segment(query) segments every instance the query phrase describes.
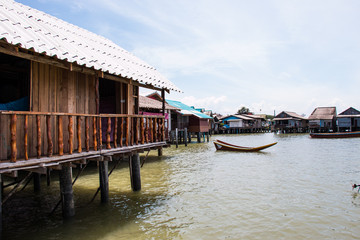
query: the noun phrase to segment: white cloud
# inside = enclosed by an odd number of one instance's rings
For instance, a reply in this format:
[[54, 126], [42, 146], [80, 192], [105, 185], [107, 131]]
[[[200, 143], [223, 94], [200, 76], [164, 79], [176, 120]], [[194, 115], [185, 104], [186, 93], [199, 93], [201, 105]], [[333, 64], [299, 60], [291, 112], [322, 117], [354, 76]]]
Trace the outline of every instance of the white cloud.
[[[309, 114], [315, 107], [335, 105], [339, 108], [355, 107], [359, 108], [358, 90], [360, 86], [360, 33], [357, 29], [357, 24], [360, 20], [360, 2], [356, 0], [348, 0], [345, 4], [336, 0], [322, 1], [299, 1], [271, 0], [262, 2], [226, 0], [222, 1], [208, 0], [183, 0], [179, 1], [153, 0], [132, 1], [126, 0], [105, 0], [101, 1], [89, 0], [76, 0], [74, 5], [78, 11], [79, 22], [90, 22], [93, 29], [122, 46], [155, 67], [183, 90], [184, 95], [170, 93], [169, 98], [182, 101], [187, 104], [227, 113], [234, 113], [243, 105], [255, 112], [271, 113], [286, 110]], [[70, 0], [64, 0], [63, 4], [71, 8]]]

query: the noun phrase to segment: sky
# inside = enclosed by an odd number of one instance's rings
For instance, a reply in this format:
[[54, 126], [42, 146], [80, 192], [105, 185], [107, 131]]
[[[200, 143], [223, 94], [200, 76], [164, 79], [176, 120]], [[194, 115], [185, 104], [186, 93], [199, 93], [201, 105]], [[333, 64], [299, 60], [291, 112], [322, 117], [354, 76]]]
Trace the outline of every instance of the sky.
[[[190, 0], [18, 0], [16, 1], [45, 12], [73, 24], [105, 37], [150, 64], [183, 91], [183, 93], [173, 92], [166, 94], [166, 99], [177, 100], [197, 108], [204, 108], [223, 115], [234, 114], [242, 107], [246, 107], [256, 114], [277, 114], [283, 111], [291, 111], [308, 117], [316, 107], [336, 106], [338, 114], [350, 107], [360, 109], [360, 1], [355, 0]], [[140, 94], [145, 95], [154, 91], [143, 89]]]

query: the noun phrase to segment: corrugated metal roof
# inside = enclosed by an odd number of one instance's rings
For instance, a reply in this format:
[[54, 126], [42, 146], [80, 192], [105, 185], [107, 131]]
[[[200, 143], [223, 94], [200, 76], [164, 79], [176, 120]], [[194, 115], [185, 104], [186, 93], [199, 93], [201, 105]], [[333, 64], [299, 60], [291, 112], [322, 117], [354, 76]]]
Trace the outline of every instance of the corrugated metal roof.
[[319, 108], [315, 108], [315, 109], [309, 117], [308, 119], [311, 120], [321, 119], [326, 120], [331, 120], [336, 117], [336, 107], [317, 107]]
[[214, 119], [213, 118], [196, 110], [193, 108], [182, 103], [178, 101], [168, 100], [165, 101], [172, 106], [176, 107], [177, 108], [181, 109], [180, 113], [186, 115], [190, 115], [190, 114], [195, 116], [199, 118], [212, 119]]
[[9, 43], [27, 49], [31, 49], [36, 52], [77, 64], [136, 81], [143, 84], [148, 84], [160, 88], [182, 92], [174, 84], [158, 72], [156, 69], [114, 43], [108, 39], [59, 19], [55, 17], [11, 0], [2, 0], [0, 4], [0, 39], [4, 40]]

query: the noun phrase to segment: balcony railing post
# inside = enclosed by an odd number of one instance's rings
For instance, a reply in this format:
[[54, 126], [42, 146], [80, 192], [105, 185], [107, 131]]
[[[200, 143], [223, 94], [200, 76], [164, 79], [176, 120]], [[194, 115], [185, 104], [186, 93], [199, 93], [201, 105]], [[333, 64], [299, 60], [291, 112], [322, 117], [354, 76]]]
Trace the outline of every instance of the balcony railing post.
[[47, 115], [46, 117], [47, 133], [48, 149], [48, 157], [51, 157], [53, 154], [53, 143], [51, 133], [51, 115]]
[[89, 136], [89, 119], [87, 115], [85, 118], [85, 143], [86, 151], [88, 152], [90, 148], [89, 141], [90, 143], [89, 139], [90, 141]]
[[98, 125], [99, 137], [98, 135], [99, 142], [98, 140], [99, 146], [100, 151], [102, 148], [102, 118], [100, 117], [98, 117]]
[[93, 137], [94, 151], [97, 151], [97, 118], [95, 117], [93, 117]]
[[120, 117], [120, 123], [121, 121], [120, 128], [120, 138], [119, 143], [120, 141], [120, 147], [124, 146], [123, 145], [123, 139], [124, 125], [124, 118]]
[[153, 132], [154, 138], [154, 142], [157, 142], [158, 141], [157, 136], [157, 123], [156, 118], [154, 118], [153, 125], [153, 130], [154, 134]]
[[11, 162], [16, 162], [17, 153], [16, 138], [16, 128], [17, 116], [16, 114], [12, 114], [11, 117], [10, 125], [11, 141]]
[[145, 138], [144, 131], [144, 119], [142, 118], [140, 118], [141, 123], [140, 121], [141, 138], [141, 144], [144, 144], [145, 143], [145, 139], [143, 138]]
[[110, 145], [111, 139], [111, 117], [107, 117], [107, 125], [106, 140], [106, 147], [107, 149], [111, 149], [111, 143]]
[[36, 115], [36, 119], [37, 133], [37, 158], [40, 158], [41, 156], [41, 143], [42, 145], [41, 138], [41, 124], [40, 124], [41, 122], [40, 115]]
[[25, 115], [24, 118], [24, 148], [25, 160], [28, 160], [28, 115]]
[[126, 141], [126, 146], [129, 146], [129, 134], [130, 128], [129, 130], [130, 121], [130, 117], [127, 117], [126, 120], [126, 133], [125, 131], [126, 137], [125, 135], [126, 140], [125, 143]]
[[77, 133], [78, 149], [78, 153], [81, 153], [82, 151], [81, 133], [81, 117], [79, 116], [77, 116]]
[[145, 119], [145, 139], [146, 143], [149, 143], [149, 126], [148, 128], [149, 124], [149, 119], [147, 116]]
[[58, 116], [58, 151], [60, 156], [62, 156], [64, 154], [63, 149], [64, 151], [63, 136], [63, 125], [62, 116]]
[[115, 117], [114, 128], [113, 143], [114, 141], [114, 148], [117, 148], [117, 136], [118, 132], [117, 134], [118, 130], [118, 117]]
[[153, 123], [153, 118], [149, 118], [150, 133], [150, 141], [151, 143], [154, 142], [153, 133], [153, 125], [152, 121]]
[[69, 147], [69, 153], [72, 154], [73, 152], [73, 120], [72, 116], [69, 116], [68, 119], [69, 123], [68, 124], [69, 140], [68, 139]]

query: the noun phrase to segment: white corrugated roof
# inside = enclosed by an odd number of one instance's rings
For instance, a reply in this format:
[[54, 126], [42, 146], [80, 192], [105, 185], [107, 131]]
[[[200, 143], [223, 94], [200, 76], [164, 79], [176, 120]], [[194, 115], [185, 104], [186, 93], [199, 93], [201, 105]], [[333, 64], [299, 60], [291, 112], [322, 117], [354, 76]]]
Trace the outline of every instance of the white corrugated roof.
[[40, 53], [63, 60], [112, 74], [131, 79], [143, 84], [149, 84], [153, 86], [181, 92], [174, 84], [158, 72], [156, 69], [114, 43], [108, 39], [59, 19], [50, 15], [19, 3], [9, 0], [1, 0], [0, 7], [0, 38], [12, 44], [27, 49], [32, 49], [36, 52]]

